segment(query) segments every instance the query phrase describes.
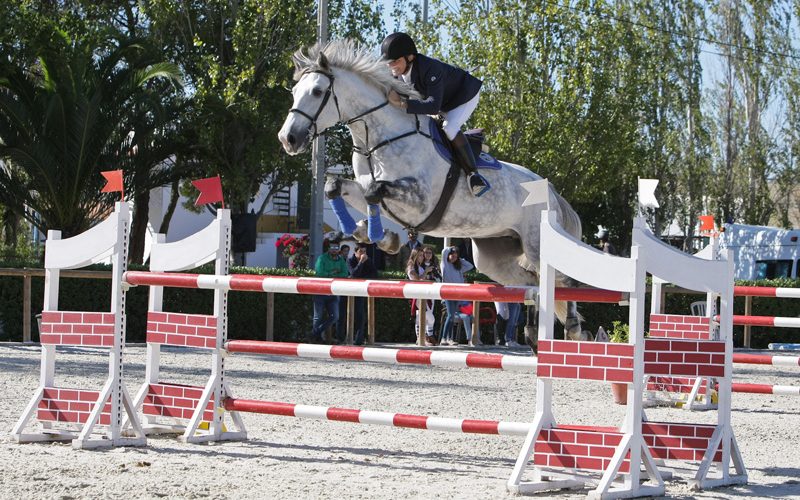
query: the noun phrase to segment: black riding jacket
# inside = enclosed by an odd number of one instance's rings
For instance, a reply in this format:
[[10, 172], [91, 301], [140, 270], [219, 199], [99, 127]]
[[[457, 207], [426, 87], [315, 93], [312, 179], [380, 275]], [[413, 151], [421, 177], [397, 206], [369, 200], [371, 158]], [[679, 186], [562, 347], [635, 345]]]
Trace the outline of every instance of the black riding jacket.
[[407, 112], [414, 114], [435, 114], [441, 111], [449, 111], [467, 102], [477, 95], [482, 85], [482, 81], [464, 70], [423, 55], [417, 54], [412, 64], [410, 80], [416, 90], [425, 96], [425, 100], [408, 99]]

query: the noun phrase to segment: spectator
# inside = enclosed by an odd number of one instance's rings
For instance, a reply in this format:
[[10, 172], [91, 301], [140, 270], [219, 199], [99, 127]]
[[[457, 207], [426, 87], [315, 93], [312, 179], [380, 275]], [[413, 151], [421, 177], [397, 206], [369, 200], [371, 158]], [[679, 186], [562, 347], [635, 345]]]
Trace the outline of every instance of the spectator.
[[480, 340], [480, 336], [479, 332], [473, 343], [472, 332], [473, 306], [471, 302], [460, 302], [457, 316], [460, 318], [465, 329], [467, 342], [468, 346], [473, 347], [483, 345]]
[[[441, 276], [439, 272], [439, 268], [431, 247], [423, 246], [412, 251], [406, 269], [407, 275], [411, 280], [418, 281], [432, 281], [441, 282]], [[426, 339], [424, 344], [428, 346], [436, 345], [436, 340], [434, 334], [435, 315], [434, 314], [434, 300], [426, 300]], [[411, 301], [412, 314], [415, 316], [415, 330], [417, 337], [419, 341], [419, 310], [417, 307], [416, 299]]]
[[[339, 316], [339, 297], [334, 295], [313, 295], [313, 301], [314, 311], [312, 332], [309, 341], [313, 343], [321, 343], [325, 340], [323, 336], [328, 327], [336, 323]], [[339, 256], [339, 243], [329, 243], [328, 251], [317, 258], [315, 266], [315, 273], [317, 277], [336, 278], [348, 277], [347, 266], [345, 260]]]
[[[349, 274], [351, 278], [366, 279], [378, 279], [378, 272], [367, 253], [368, 244], [357, 242], [354, 255], [348, 261]], [[363, 345], [365, 340], [366, 320], [366, 297], [354, 297], [354, 326], [355, 336], [354, 341], [355, 345]], [[344, 337], [340, 337], [340, 342], [344, 342]]]
[[377, 270], [381, 271], [385, 270], [386, 266], [386, 253], [381, 250], [375, 243], [370, 243], [372, 244], [368, 244], [367, 253]]
[[598, 226], [598, 232], [594, 235], [599, 241], [597, 245], [598, 248], [605, 253], [612, 255], [617, 255], [617, 252], [613, 244], [609, 242], [609, 230], [599, 225]]
[[498, 328], [497, 332], [503, 335], [505, 345], [509, 348], [513, 348], [522, 347], [522, 345], [516, 342], [516, 331], [519, 318], [521, 311], [521, 304], [517, 303], [506, 303], [496, 302], [495, 305], [497, 312], [497, 322]]
[[399, 253], [399, 262], [405, 265], [409, 259], [412, 251], [422, 247], [422, 243], [418, 239], [418, 235], [413, 229], [409, 229], [407, 233], [408, 241], [401, 246]]
[[[465, 283], [464, 274], [475, 267], [464, 259], [460, 258], [458, 248], [450, 246], [444, 249], [442, 253], [441, 273], [443, 282], [450, 283]], [[453, 320], [458, 312], [459, 302], [454, 300], [444, 301], [447, 312], [447, 316], [442, 329], [440, 344], [454, 345], [458, 344], [454, 341], [452, 329]]]

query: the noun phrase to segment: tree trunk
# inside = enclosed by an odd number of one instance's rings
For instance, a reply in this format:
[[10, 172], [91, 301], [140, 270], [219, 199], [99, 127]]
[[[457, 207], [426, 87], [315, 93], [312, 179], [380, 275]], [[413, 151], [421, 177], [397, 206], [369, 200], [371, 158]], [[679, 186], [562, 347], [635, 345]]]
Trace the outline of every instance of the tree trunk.
[[171, 186], [171, 193], [169, 203], [158, 231], [158, 233], [167, 235], [169, 229], [170, 223], [180, 197], [179, 187], [180, 183], [180, 180], [175, 180]]
[[144, 251], [145, 239], [147, 236], [147, 226], [149, 219], [149, 210], [150, 192], [146, 191], [134, 197], [134, 210], [130, 236], [129, 255], [128, 263], [144, 264]]

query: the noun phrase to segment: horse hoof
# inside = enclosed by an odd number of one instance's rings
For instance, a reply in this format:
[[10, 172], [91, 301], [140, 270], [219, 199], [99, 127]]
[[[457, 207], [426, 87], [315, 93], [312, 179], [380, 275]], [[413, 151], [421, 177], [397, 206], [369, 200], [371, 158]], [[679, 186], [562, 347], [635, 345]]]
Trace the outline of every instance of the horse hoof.
[[352, 237], [358, 242], [370, 244], [370, 240], [368, 236], [368, 224], [366, 219], [362, 219], [356, 223], [356, 230], [352, 233]]
[[392, 231], [384, 230], [384, 234], [382, 239], [377, 243], [378, 248], [379, 248], [387, 254], [394, 255], [398, 253], [401, 247], [400, 239], [398, 234]]
[[341, 196], [341, 179], [337, 176], [329, 176], [326, 181], [324, 188], [324, 193], [328, 199], [333, 199], [337, 198]]

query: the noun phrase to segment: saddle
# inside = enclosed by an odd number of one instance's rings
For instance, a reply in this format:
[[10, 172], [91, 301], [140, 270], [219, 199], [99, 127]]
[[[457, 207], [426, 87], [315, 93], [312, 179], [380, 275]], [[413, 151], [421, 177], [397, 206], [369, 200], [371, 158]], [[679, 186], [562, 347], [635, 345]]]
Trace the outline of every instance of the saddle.
[[484, 128], [478, 128], [476, 129], [471, 129], [464, 132], [464, 135], [467, 139], [471, 147], [474, 156], [477, 160], [483, 153], [489, 153], [490, 147], [485, 142]]
[[[472, 129], [464, 132], [464, 136], [466, 137], [471, 148], [476, 161], [476, 167], [480, 169], [500, 169], [501, 165], [494, 157], [489, 154], [489, 147], [485, 140], [484, 129]], [[432, 119], [430, 122], [430, 135], [440, 156], [449, 162], [453, 161], [453, 150], [450, 142], [443, 130], [441, 119]]]

